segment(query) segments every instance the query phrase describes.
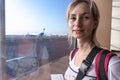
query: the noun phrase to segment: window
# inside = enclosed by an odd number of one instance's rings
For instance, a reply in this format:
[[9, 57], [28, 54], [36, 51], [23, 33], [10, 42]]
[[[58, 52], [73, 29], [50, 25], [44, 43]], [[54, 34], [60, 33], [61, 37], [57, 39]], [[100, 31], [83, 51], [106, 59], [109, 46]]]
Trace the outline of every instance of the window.
[[5, 28], [6, 48], [6, 68], [7, 80], [15, 79], [24, 80], [40, 80], [38, 79], [44, 80], [48, 80], [54, 77], [54, 74], [59, 74], [59, 76], [63, 75], [66, 69], [68, 61], [68, 55], [70, 51], [69, 45], [67, 40], [68, 32], [68, 28], [66, 22], [66, 9], [70, 0], [59, 0], [61, 1], [56, 0], [52, 0], [51, 2], [48, 0], [5, 0]]

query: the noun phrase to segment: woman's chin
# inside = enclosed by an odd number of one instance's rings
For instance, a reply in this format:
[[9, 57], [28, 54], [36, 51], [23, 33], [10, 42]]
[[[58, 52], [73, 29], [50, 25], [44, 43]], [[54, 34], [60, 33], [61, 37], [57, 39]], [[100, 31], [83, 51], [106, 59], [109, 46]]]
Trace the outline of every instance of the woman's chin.
[[78, 38], [78, 39], [82, 37], [83, 36], [74, 34], [73, 36], [74, 38]]

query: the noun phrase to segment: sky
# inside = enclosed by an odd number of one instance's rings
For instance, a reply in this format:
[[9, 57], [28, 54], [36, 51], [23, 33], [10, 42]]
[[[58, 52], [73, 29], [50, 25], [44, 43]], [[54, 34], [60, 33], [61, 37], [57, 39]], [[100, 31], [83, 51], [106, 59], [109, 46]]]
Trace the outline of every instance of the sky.
[[48, 35], [64, 35], [68, 34], [68, 29], [69, 29], [67, 24], [66, 17], [66, 11], [68, 4], [73, 0], [5, 0], [5, 25], [6, 25], [5, 29], [6, 35], [21, 35], [32, 34], [36, 35], [42, 32], [43, 30], [44, 27], [45, 29], [45, 34]]

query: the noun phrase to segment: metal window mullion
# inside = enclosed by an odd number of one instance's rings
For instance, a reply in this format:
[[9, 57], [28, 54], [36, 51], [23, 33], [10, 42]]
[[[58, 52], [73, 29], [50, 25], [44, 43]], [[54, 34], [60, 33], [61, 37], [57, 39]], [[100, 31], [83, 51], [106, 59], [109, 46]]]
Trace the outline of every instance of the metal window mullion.
[[6, 80], [6, 76], [5, 65], [5, 0], [0, 0], [0, 80]]

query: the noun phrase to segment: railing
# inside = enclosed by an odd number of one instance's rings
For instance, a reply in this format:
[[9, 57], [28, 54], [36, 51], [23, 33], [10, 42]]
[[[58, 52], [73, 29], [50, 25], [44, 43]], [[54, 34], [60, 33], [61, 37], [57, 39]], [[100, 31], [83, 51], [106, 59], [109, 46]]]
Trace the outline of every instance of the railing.
[[11, 60], [6, 60], [7, 66], [6, 64], [7, 68], [6, 66], [7, 70], [7, 73], [13, 77], [20, 77], [28, 74], [38, 69], [38, 65], [37, 58], [35, 57], [27, 56], [23, 56], [25, 57], [21, 57], [10, 59]]

